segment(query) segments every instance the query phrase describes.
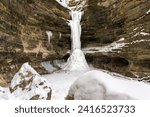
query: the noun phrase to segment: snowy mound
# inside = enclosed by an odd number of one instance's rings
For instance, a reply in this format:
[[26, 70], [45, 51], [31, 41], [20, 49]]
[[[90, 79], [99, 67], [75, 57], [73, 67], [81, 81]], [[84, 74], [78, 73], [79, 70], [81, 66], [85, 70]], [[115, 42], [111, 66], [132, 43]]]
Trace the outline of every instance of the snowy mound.
[[69, 91], [68, 95], [66, 99], [85, 100], [116, 100], [137, 99], [150, 99], [150, 85], [140, 82], [131, 80], [123, 79], [116, 78], [108, 74], [101, 71], [97, 71], [95, 70], [86, 73], [77, 79], [71, 87]]
[[68, 60], [67, 59], [67, 63], [66, 63], [64, 67], [63, 65], [63, 70], [67, 70], [74, 71], [72, 70], [76, 71], [85, 70], [89, 70], [89, 68], [84, 55], [82, 51], [79, 49], [75, 49], [72, 53]]
[[4, 100], [8, 99], [8, 95], [10, 94], [8, 88], [0, 87], [0, 100]]
[[10, 89], [10, 90], [12, 94], [11, 93], [11, 98], [18, 99], [27, 100], [32, 99], [30, 100], [46, 99], [50, 100], [51, 98], [51, 89], [47, 80], [42, 77], [27, 63], [26, 63], [24, 64], [23, 64], [21, 68], [18, 72], [19, 73], [16, 73], [11, 82]]

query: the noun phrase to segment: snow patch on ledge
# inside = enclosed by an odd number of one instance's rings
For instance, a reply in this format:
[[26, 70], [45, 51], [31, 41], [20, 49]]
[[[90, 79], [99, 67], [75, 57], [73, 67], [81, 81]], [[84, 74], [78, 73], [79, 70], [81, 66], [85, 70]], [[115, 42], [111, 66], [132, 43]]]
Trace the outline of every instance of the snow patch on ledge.
[[149, 42], [150, 40], [149, 38], [149, 40], [145, 40], [141, 39], [143, 40], [137, 40], [130, 43], [133, 44], [143, 42]]
[[69, 6], [69, 2], [73, 0], [56, 0], [60, 5], [72, 11], [81, 11], [83, 8], [86, 2], [86, 0], [74, 0], [74, 2], [79, 2], [74, 6]]
[[[143, 39], [134, 41], [127, 43], [121, 42], [124, 41], [125, 38], [121, 38], [121, 39], [108, 45], [100, 47], [94, 47], [82, 48], [82, 49], [85, 54], [88, 53], [104, 52], [112, 52], [116, 50], [118, 51], [116, 52], [120, 52], [119, 49], [121, 50], [123, 47], [127, 47], [132, 44], [144, 42], [150, 42], [150, 39]], [[137, 34], [150, 35], [149, 33], [146, 33], [142, 32]], [[69, 51], [68, 52], [69, 54]]]
[[150, 9], [145, 13], [148, 14], [150, 13]]
[[125, 45], [129, 43], [123, 43], [122, 40], [123, 42], [125, 38], [121, 38], [121, 39], [108, 45], [100, 47], [94, 47], [84, 48], [82, 49], [84, 53], [89, 53], [102, 52], [110, 52], [116, 49], [123, 49], [121, 48], [127, 46]]
[[68, 6], [69, 0], [56, 0], [59, 4], [66, 8], [68, 8]]
[[144, 35], [142, 36], [150, 35], [150, 33], [142, 32], [138, 32], [132, 37], [135, 37], [139, 35]]

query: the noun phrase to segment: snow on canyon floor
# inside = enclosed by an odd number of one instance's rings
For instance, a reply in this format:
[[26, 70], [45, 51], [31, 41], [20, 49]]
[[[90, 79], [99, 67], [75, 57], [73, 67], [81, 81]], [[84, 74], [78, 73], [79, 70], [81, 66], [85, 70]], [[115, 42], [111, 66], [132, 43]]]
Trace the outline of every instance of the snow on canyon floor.
[[[99, 81], [105, 85], [107, 89], [107, 92], [111, 92], [112, 95], [114, 93], [116, 96], [116, 93], [121, 92], [121, 93], [133, 97], [130, 99], [150, 99], [150, 86], [149, 84], [133, 80], [132, 78], [127, 77], [114, 73], [98, 69], [96, 69], [97, 73], [100, 73], [95, 76], [99, 79], [100, 79]], [[88, 84], [89, 80], [88, 79], [83, 80], [82, 76], [83, 77], [85, 73], [88, 74], [90, 73], [87, 71], [59, 71], [52, 74], [47, 75], [43, 75], [49, 82], [52, 89], [52, 100], [64, 100], [65, 98], [68, 94], [70, 87], [76, 82], [74, 81], [78, 81], [78, 84], [76, 85], [80, 84], [80, 80], [82, 83], [84, 90], [89, 90], [84, 87], [84, 85]], [[95, 87], [95, 84], [92, 84], [92, 86], [87, 85], [89, 86], [87, 87]], [[113, 87], [118, 87], [113, 90], [112, 91]], [[93, 76], [96, 74], [90, 74]], [[104, 84], [103, 81], [106, 81]], [[112, 87], [112, 88], [108, 88], [108, 87]], [[93, 79], [95, 79], [94, 76]], [[120, 93], [119, 96], [121, 96]], [[90, 78], [92, 79], [92, 77]], [[81, 77], [81, 81], [80, 79]], [[90, 81], [92, 82], [92, 80]], [[80, 93], [82, 93], [81, 91]]]
[[76, 80], [77, 80], [79, 76], [85, 73], [87, 71], [77, 71], [79, 72], [75, 71], [59, 71], [52, 74], [44, 75], [42, 76], [45, 77], [49, 82], [52, 89], [52, 100], [64, 100], [68, 93], [70, 87], [75, 81]]
[[[42, 75], [42, 79], [43, 78], [48, 81], [48, 85], [51, 87], [52, 91], [51, 101], [52, 100], [64, 100], [66, 96], [67, 96], [70, 89], [70, 87], [78, 87], [79, 90], [73, 89], [73, 93], [76, 91], [82, 95], [84, 93], [89, 95], [87, 96], [93, 96], [93, 93], [97, 95], [97, 94], [101, 93], [101, 89], [99, 89], [99, 83], [105, 86], [106, 92], [106, 98], [103, 99], [106, 99], [108, 97], [112, 99], [117, 96], [120, 100], [120, 96], [121, 96], [121, 99], [123, 99], [129, 96], [130, 97], [132, 97], [128, 99], [150, 99], [150, 85], [146, 83], [141, 82], [134, 80], [131, 78], [127, 77], [114, 73], [106, 71], [99, 69], [94, 70], [94, 68], [91, 69], [89, 73], [88, 71], [62, 71], [64, 70], [57, 71], [53, 73], [45, 75]], [[15, 100], [15, 97], [10, 93], [9, 88], [4, 88], [0, 87], [0, 99], [3, 100], [11, 100], [9, 99]], [[91, 83], [94, 81], [96, 81], [96, 83]], [[36, 89], [32, 91], [34, 92], [38, 89]], [[104, 98], [96, 98], [97, 99], [102, 99]], [[97, 72], [91, 72], [93, 70]], [[17, 98], [21, 100], [23, 98]], [[88, 92], [92, 90], [92, 92]], [[123, 95], [119, 95], [121, 94], [119, 93], [123, 94]], [[91, 97], [88, 99], [92, 99]], [[95, 100], [95, 96], [94, 95], [94, 98]], [[27, 92], [26, 95], [28, 95]], [[118, 99], [118, 98], [114, 98], [116, 99]], [[86, 75], [86, 79], [85, 77]]]

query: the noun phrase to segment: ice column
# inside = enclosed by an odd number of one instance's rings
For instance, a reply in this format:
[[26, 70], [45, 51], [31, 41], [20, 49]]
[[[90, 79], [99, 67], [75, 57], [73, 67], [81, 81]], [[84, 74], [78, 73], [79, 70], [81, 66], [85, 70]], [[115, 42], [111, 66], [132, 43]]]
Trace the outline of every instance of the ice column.
[[71, 46], [72, 46], [71, 50], [72, 52], [76, 49], [81, 49], [81, 43], [80, 39], [81, 35], [81, 27], [80, 23], [82, 15], [82, 12], [76, 11], [71, 11], [70, 14], [72, 18], [72, 21], [71, 19], [69, 24], [71, 28], [71, 36], [72, 42]]
[[46, 31], [46, 33], [48, 36], [48, 42], [50, 45], [50, 40], [52, 36], [52, 32], [50, 31]]

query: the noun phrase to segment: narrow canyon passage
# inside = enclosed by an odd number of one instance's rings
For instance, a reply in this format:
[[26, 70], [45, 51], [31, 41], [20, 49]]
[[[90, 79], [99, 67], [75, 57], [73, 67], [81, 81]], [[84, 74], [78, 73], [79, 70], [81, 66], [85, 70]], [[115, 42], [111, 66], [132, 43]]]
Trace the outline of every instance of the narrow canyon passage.
[[125, 0], [19, 0], [0, 0], [0, 14], [1, 12], [0, 25], [0, 99], [26, 99], [47, 100], [63, 100], [67, 97], [74, 99], [149, 99], [150, 79], [150, 16], [149, 18], [150, 10], [150, 2], [133, 0], [129, 1]]

